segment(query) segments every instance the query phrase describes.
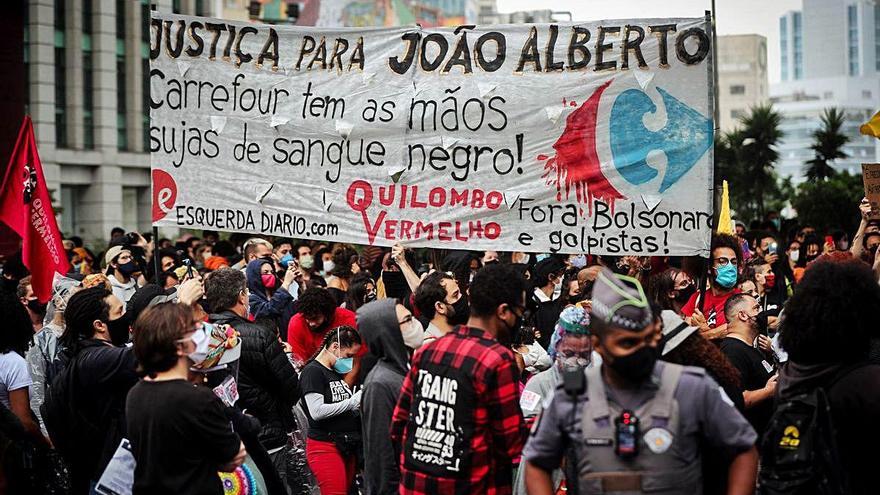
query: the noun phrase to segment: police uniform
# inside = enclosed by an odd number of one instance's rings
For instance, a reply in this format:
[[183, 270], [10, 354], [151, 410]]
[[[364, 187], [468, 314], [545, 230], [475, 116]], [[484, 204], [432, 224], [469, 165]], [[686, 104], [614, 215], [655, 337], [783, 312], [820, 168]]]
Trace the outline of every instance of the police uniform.
[[[601, 365], [585, 370], [586, 385], [580, 393], [569, 393], [560, 384], [546, 402], [523, 452], [523, 459], [548, 472], [558, 468], [570, 447], [569, 485], [578, 484], [578, 495], [595, 494], [702, 494], [701, 449], [702, 444], [735, 455], [752, 448], [758, 436], [720, 387], [702, 368], [688, 367], [657, 361], [649, 377], [635, 388], [613, 389], [603, 378]], [[639, 420], [638, 453], [633, 459], [623, 459], [615, 454], [615, 421], [624, 410], [632, 411]], [[615, 323], [628, 316], [613, 310]], [[621, 308], [620, 304], [608, 301], [607, 308]], [[598, 282], [593, 297], [601, 288]]]

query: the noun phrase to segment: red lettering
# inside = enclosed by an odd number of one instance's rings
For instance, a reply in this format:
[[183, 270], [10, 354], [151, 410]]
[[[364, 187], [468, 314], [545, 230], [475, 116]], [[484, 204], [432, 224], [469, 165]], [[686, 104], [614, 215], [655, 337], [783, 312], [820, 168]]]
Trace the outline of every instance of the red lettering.
[[453, 188], [451, 191], [451, 197], [450, 206], [456, 206], [458, 203], [462, 206], [466, 206], [468, 201], [468, 189], [460, 192]]
[[429, 204], [434, 207], [443, 207], [446, 200], [446, 190], [440, 187], [434, 187], [429, 193]]
[[428, 203], [422, 202], [417, 200], [418, 190], [418, 186], [411, 186], [410, 188], [412, 192], [411, 194], [410, 207], [413, 208], [426, 208]]
[[461, 222], [456, 220], [455, 225], [455, 239], [461, 241], [465, 242], [469, 241], [467, 235], [462, 235], [461, 232]]
[[483, 206], [484, 192], [479, 189], [473, 189], [471, 193], [471, 208], [474, 209], [482, 208]]
[[[355, 211], [359, 211], [364, 213], [371, 204], [373, 197], [373, 193], [372, 186], [367, 182], [363, 180], [355, 180], [349, 187], [346, 194], [346, 199], [349, 206]], [[357, 194], [359, 191], [363, 193], [363, 197], [359, 202], [357, 199]]]
[[502, 194], [497, 191], [492, 191], [487, 194], [486, 199], [486, 207], [492, 210], [499, 208], [502, 203], [504, 199]]
[[386, 239], [391, 240], [395, 240], [395, 228], [398, 222], [397, 220], [386, 220], [385, 223], [385, 227], [384, 231]]
[[482, 238], [483, 232], [482, 222], [478, 219], [475, 223], [474, 221], [469, 222], [469, 230], [471, 238]]
[[487, 222], [485, 229], [485, 235], [487, 239], [494, 240], [500, 236], [501, 232], [501, 227], [498, 223], [492, 222]]
[[421, 236], [420, 232], [427, 233], [427, 240], [433, 240], [433, 224], [431, 223], [424, 224], [420, 221], [416, 222], [414, 237], [418, 240]]
[[451, 226], [451, 222], [438, 222], [438, 240], [443, 241], [452, 241], [452, 237], [449, 235], [448, 230]]
[[399, 238], [411, 239], [411, 230], [413, 226], [413, 222], [408, 220], [400, 220], [400, 234]]
[[395, 191], [396, 185], [392, 184], [387, 186], [383, 186], [379, 188], [379, 198], [380, 204], [387, 207], [392, 205], [394, 201], [395, 195]]
[[401, 192], [399, 206], [400, 210], [405, 208], [406, 196], [408, 186], [406, 185], [401, 185]]

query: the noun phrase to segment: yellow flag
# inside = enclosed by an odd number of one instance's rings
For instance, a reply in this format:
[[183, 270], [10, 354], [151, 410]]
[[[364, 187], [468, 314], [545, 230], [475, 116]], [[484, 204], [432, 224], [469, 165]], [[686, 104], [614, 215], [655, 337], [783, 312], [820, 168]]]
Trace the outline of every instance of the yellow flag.
[[722, 183], [722, 191], [721, 204], [717, 229], [716, 232], [724, 234], [728, 234], [732, 235], [734, 231], [732, 226], [732, 222], [730, 214], [728, 184], [725, 179]]
[[880, 112], [878, 112], [866, 123], [860, 126], [860, 134], [872, 136], [880, 139]]

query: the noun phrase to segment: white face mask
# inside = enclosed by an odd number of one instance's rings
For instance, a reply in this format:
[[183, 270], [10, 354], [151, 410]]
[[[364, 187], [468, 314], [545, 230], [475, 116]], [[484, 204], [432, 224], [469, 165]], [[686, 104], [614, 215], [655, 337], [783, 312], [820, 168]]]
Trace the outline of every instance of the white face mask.
[[559, 280], [554, 286], [554, 290], [552, 295], [552, 299], [555, 300], [559, 298], [561, 294], [563, 282], [563, 280], [561, 276]]
[[789, 255], [789, 257], [792, 261], [796, 263], [798, 261], [799, 257], [799, 251], [791, 251]]
[[402, 335], [404, 343], [407, 347], [414, 350], [420, 348], [424, 340], [424, 329], [420, 321], [413, 317], [408, 324], [402, 331]]
[[335, 263], [331, 260], [326, 260], [328, 261], [323, 261], [323, 270], [325, 274], [330, 274], [335, 267]]
[[195, 344], [195, 350], [188, 354], [188, 358], [192, 361], [194, 366], [201, 364], [205, 360], [210, 349], [210, 339], [208, 336], [212, 329], [212, 325], [208, 323], [204, 323], [202, 328], [193, 333], [191, 337], [192, 342]]

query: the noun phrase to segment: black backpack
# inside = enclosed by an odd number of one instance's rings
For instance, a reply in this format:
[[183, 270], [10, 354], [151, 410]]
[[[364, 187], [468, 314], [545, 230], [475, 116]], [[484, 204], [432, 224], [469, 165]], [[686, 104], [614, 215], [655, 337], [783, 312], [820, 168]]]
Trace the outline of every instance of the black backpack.
[[855, 368], [849, 367], [837, 373], [831, 381], [824, 386], [783, 399], [777, 399], [776, 408], [760, 443], [761, 465], [759, 475], [760, 493], [764, 495], [835, 494], [846, 494], [846, 477], [841, 465], [836, 440], [836, 434], [826, 390], [831, 388], [838, 380]]

